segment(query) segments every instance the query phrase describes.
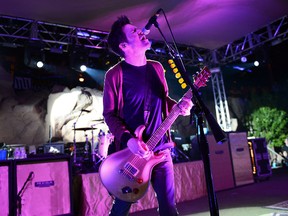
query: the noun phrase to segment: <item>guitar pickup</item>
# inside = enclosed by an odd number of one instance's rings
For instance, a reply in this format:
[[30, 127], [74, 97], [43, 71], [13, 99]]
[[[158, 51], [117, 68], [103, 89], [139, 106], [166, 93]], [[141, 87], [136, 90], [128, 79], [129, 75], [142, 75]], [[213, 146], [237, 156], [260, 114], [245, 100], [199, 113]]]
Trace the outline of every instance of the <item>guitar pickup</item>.
[[127, 171], [134, 176], [140, 171], [131, 164], [132, 163], [127, 162], [124, 166], [125, 170]]

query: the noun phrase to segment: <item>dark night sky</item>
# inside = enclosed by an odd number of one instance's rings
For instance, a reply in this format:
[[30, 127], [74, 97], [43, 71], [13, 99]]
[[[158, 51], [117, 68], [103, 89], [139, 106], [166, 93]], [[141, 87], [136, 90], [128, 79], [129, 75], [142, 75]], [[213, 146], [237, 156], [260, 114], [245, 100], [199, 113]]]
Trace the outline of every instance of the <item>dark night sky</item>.
[[[242, 63], [239, 61], [235, 63], [226, 65], [222, 69], [223, 75], [226, 88], [229, 89], [236, 84], [240, 87], [245, 87], [250, 88], [253, 86], [261, 88], [271, 88], [271, 87], [279, 84], [281, 85], [287, 82], [288, 76], [288, 60], [287, 56], [288, 50], [288, 42], [287, 40], [279, 44], [274, 46], [270, 46], [260, 47], [256, 49], [253, 55], [246, 58], [248, 59], [247, 63]], [[259, 67], [247, 66], [257, 59], [260, 63]], [[235, 66], [246, 67], [245, 71], [240, 71], [232, 68]]]

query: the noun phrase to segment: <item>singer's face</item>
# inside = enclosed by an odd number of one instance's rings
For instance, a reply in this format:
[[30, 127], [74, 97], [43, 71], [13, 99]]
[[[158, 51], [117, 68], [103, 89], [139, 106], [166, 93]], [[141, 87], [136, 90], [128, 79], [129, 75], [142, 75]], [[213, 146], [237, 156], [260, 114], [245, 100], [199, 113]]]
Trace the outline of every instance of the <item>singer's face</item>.
[[151, 44], [150, 42], [143, 33], [140, 29], [130, 24], [128, 24], [123, 27], [123, 31], [125, 34], [127, 39], [127, 43], [132, 49], [144, 51], [144, 52], [148, 49], [150, 48]]

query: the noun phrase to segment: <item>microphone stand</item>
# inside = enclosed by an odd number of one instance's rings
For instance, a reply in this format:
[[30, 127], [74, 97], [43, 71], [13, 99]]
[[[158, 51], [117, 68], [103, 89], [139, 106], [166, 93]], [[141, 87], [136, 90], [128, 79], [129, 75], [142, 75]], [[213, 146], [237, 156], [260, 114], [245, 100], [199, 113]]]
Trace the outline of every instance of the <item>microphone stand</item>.
[[[175, 50], [169, 45], [156, 20], [155, 19], [154, 25], [159, 31], [162, 36], [167, 47], [169, 51], [169, 55], [173, 58], [175, 63], [179, 69], [180, 73], [186, 84], [190, 86], [193, 94], [193, 99], [194, 107], [191, 111], [191, 116], [194, 111], [198, 119], [197, 122], [197, 128], [199, 129], [198, 133], [200, 143], [199, 144], [205, 171], [206, 185], [210, 210], [210, 216], [219, 216], [219, 210], [216, 195], [214, 190], [214, 186], [213, 181], [210, 164], [209, 152], [209, 148], [208, 143], [206, 137], [204, 133], [203, 124], [203, 114], [204, 114], [213, 134], [215, 139], [218, 144], [222, 144], [226, 140], [226, 136], [213, 116], [202, 100], [198, 91], [191, 81], [187, 75], [186, 70], [183, 63], [178, 51], [172, 32], [171, 33], [173, 37], [175, 48]], [[166, 19], [165, 12], [164, 14]]]
[[17, 215], [21, 216], [22, 206], [22, 196], [24, 192], [24, 190], [26, 187], [27, 183], [31, 180], [32, 180], [34, 172], [30, 172], [30, 175], [29, 173], [28, 177], [25, 182], [21, 189], [17, 195], [17, 207], [18, 211]]
[[76, 144], [76, 124], [78, 121], [83, 112], [83, 110], [81, 110], [79, 115], [78, 116], [76, 120], [73, 124], [73, 131], [74, 129], [73, 138], [73, 161], [74, 165], [78, 165], [75, 163], [77, 162], [76, 147], [77, 149]]

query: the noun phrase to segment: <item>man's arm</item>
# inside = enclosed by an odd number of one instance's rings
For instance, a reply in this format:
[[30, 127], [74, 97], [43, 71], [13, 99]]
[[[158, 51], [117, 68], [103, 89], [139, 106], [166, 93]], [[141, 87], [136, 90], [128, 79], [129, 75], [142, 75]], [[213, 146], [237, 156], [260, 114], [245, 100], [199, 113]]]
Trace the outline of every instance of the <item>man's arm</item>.
[[115, 71], [116, 69], [114, 68], [106, 73], [104, 82], [103, 101], [103, 116], [107, 125], [108, 125], [110, 132], [114, 135], [115, 139], [118, 143], [118, 145], [121, 141], [125, 143], [132, 137], [133, 137], [127, 129], [121, 117], [121, 110], [122, 91], [121, 84], [119, 76]]

